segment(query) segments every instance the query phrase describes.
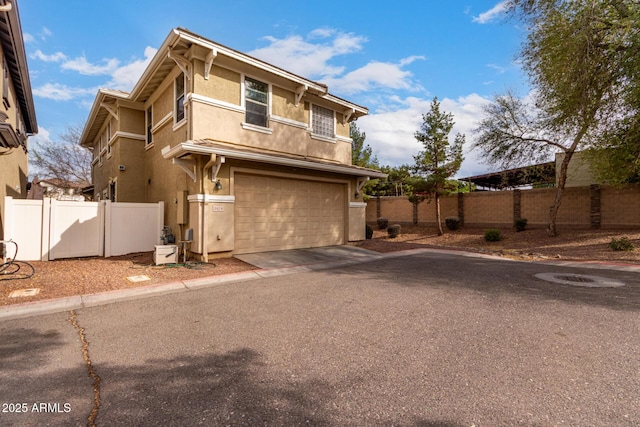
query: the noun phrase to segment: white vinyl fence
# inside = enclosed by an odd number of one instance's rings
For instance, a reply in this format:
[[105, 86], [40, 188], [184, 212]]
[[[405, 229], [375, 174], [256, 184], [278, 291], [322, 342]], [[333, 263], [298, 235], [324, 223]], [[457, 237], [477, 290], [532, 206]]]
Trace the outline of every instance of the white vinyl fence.
[[[92, 256], [113, 256], [136, 252], [152, 251], [160, 242], [164, 213], [164, 203], [113, 203], [109, 201], [92, 202], [60, 201], [54, 199], [34, 200], [23, 200], [5, 196], [4, 211], [4, 240], [14, 240], [18, 245], [18, 259], [27, 261], [34, 260], [44, 261], [65, 258]], [[13, 245], [8, 245], [7, 250], [14, 251]], [[13, 254], [9, 252], [8, 257], [13, 258]]]

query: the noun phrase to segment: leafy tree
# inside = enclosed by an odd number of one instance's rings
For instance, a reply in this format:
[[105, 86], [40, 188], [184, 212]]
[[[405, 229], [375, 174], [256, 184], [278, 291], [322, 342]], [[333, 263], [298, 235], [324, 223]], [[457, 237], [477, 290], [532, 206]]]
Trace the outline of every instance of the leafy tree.
[[371, 181], [373, 184], [368, 194], [375, 196], [400, 196], [411, 193], [410, 185], [408, 180], [411, 178], [410, 166], [406, 165], [395, 167], [387, 166], [383, 166], [379, 169], [387, 175], [387, 178], [383, 180], [381, 179]]
[[564, 191], [568, 166], [574, 152], [579, 148], [610, 145], [605, 139], [633, 128], [633, 123], [638, 122], [639, 79], [638, 23], [640, 3], [636, 0], [510, 0], [508, 4], [512, 13], [529, 24], [529, 33], [521, 52], [524, 67], [535, 89], [531, 103], [527, 104], [510, 93], [496, 97], [493, 104], [486, 107], [486, 117], [477, 129], [479, 136], [474, 147], [480, 148], [488, 160], [500, 162], [505, 166], [518, 166], [544, 157], [553, 152], [563, 151], [565, 155], [560, 167], [555, 198], [549, 212], [547, 230], [550, 237], [557, 234], [556, 219]]
[[462, 148], [466, 137], [462, 134], [456, 134], [453, 144], [449, 140], [449, 135], [454, 124], [453, 115], [440, 110], [440, 104], [437, 98], [433, 99], [429, 113], [423, 115], [423, 122], [419, 131], [415, 133], [415, 139], [423, 145], [424, 150], [414, 157], [415, 163], [412, 170], [419, 176], [425, 178], [425, 182], [420, 184], [422, 190], [434, 196], [436, 211], [436, 220], [438, 227], [438, 234], [442, 236], [443, 232], [441, 221], [439, 196], [450, 191], [448, 184], [451, 177], [457, 173], [463, 160]]
[[57, 143], [50, 141], [43, 143], [36, 143], [34, 148], [30, 151], [29, 160], [30, 164], [33, 168], [33, 173], [39, 175], [39, 179], [49, 179], [53, 178], [72, 183], [78, 183], [86, 185], [90, 185], [91, 181], [91, 165], [92, 155], [90, 151], [79, 145], [79, 142], [83, 128], [81, 125], [69, 126], [66, 131], [61, 137], [63, 142]]
[[[360, 131], [355, 122], [350, 122], [350, 136], [352, 140], [352, 165], [374, 169], [380, 169], [377, 158], [373, 153], [372, 149], [367, 143], [365, 145], [366, 133]], [[363, 197], [366, 201], [368, 195], [372, 195], [376, 191], [374, 190], [379, 180], [371, 180], [366, 183], [363, 188]]]
[[366, 133], [360, 131], [355, 122], [350, 122], [350, 136], [352, 140], [352, 164], [358, 166], [377, 169], [379, 168], [377, 157], [373, 154], [372, 149], [369, 145], [365, 145]]

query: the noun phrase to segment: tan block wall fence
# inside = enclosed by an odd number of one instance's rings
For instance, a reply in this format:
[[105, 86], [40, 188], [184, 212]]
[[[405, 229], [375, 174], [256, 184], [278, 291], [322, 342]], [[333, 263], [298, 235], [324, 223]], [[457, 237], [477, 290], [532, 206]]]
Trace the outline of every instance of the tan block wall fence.
[[[513, 226], [515, 218], [527, 218], [529, 228], [542, 228], [546, 226], [548, 213], [555, 196], [555, 188], [545, 189], [465, 193], [441, 197], [441, 219], [452, 216], [460, 216], [465, 226], [472, 227], [488, 227], [503, 228]], [[619, 188], [595, 185], [588, 187], [574, 187], [565, 189], [557, 220], [558, 226], [581, 229], [596, 228], [629, 228], [640, 227], [640, 185], [636, 185]], [[367, 223], [375, 223], [378, 217], [385, 217], [392, 223], [409, 224], [436, 225], [435, 202], [426, 200], [416, 207], [404, 197], [371, 198], [367, 203], [366, 218]]]

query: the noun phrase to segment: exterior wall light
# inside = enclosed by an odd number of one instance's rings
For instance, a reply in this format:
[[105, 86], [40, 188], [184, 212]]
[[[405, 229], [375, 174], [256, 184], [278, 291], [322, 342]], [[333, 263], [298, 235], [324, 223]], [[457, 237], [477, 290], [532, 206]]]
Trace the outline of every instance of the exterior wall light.
[[222, 185], [220, 180], [217, 180], [215, 185], [215, 189], [217, 190], [221, 190], [222, 189]]

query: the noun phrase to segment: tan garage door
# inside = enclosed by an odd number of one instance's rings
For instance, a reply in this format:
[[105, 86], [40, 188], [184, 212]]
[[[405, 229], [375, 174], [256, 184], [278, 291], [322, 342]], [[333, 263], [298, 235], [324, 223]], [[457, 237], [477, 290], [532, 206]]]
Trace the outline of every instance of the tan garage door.
[[344, 244], [345, 185], [341, 184], [291, 179], [258, 175], [236, 174], [234, 180], [235, 206], [235, 253], [246, 253]]

